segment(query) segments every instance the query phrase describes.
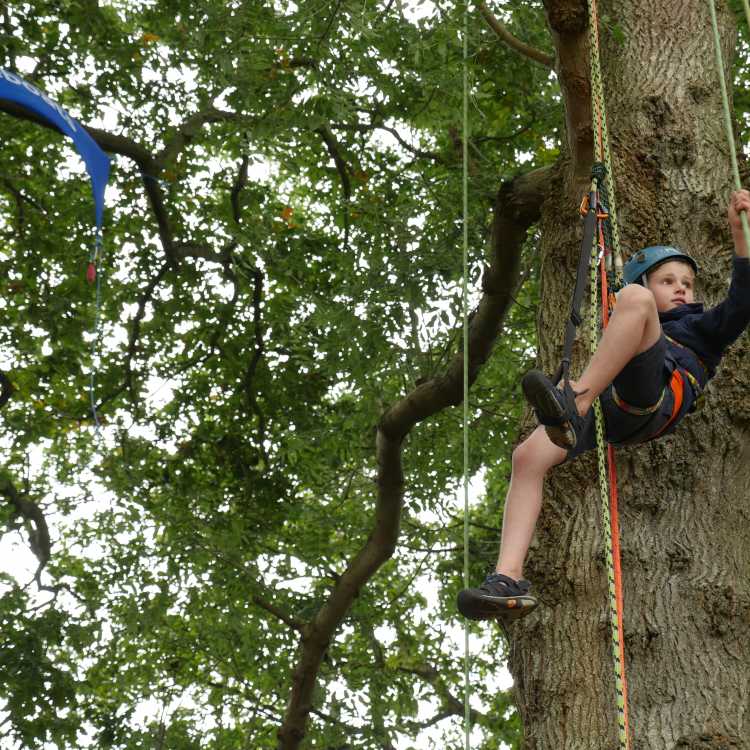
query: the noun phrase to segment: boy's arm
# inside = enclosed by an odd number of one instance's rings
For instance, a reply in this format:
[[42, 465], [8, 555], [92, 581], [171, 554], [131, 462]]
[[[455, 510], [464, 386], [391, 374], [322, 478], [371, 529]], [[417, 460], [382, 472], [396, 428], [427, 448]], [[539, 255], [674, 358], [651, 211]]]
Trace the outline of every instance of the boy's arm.
[[740, 214], [743, 210], [750, 220], [750, 191], [743, 189], [732, 193], [727, 210], [728, 218], [735, 248], [735, 253], [737, 257], [748, 257], [748, 249], [745, 241]]
[[743, 189], [732, 193], [727, 210], [727, 214], [735, 248], [735, 255], [732, 266], [732, 278], [726, 299], [715, 307], [708, 310], [694, 322], [703, 346], [697, 348], [708, 356], [720, 358], [726, 348], [738, 338], [750, 323], [750, 263], [748, 259], [748, 248], [745, 241], [740, 214], [744, 210], [750, 219], [750, 191]]

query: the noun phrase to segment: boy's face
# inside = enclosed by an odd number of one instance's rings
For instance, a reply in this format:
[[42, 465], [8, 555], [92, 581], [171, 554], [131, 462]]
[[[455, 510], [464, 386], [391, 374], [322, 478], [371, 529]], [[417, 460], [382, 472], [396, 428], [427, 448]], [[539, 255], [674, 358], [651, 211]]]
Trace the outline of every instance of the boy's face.
[[654, 294], [658, 312], [666, 312], [684, 304], [692, 303], [694, 299], [694, 285], [695, 275], [692, 268], [689, 264], [677, 260], [667, 262], [659, 266], [655, 270], [648, 274], [647, 287]]

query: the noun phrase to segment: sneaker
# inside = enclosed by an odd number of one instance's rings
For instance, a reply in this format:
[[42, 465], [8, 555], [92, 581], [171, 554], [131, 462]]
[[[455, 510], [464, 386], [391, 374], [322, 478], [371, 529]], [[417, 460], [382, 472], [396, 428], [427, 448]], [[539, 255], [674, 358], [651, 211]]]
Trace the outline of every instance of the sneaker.
[[566, 450], [570, 450], [575, 447], [583, 427], [583, 419], [578, 413], [575, 401], [575, 394], [568, 384], [566, 390], [560, 390], [541, 371], [531, 370], [522, 378], [522, 388], [526, 399], [533, 408], [540, 424], [544, 426], [548, 436], [554, 444]]
[[506, 621], [511, 621], [529, 614], [538, 604], [537, 600], [528, 593], [531, 585], [527, 580], [521, 579], [517, 581], [500, 573], [490, 573], [479, 588], [464, 589], [458, 593], [457, 604], [459, 612], [470, 620], [483, 620], [500, 618]]

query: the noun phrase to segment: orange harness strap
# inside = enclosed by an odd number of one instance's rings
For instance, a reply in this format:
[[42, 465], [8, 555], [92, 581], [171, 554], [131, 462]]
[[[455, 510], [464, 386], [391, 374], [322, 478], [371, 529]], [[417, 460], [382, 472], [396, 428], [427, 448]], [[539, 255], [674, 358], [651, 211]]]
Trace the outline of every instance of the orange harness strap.
[[[612, 392], [613, 400], [619, 408], [628, 413], [642, 415], [646, 415], [654, 413], [661, 405], [668, 388], [674, 396], [672, 411], [668, 421], [655, 433], [647, 438], [646, 441], [652, 440], [661, 434], [673, 423], [680, 411], [684, 398], [684, 393], [685, 381], [682, 373], [679, 369], [675, 369], [672, 373], [669, 384], [665, 388], [657, 403], [650, 407], [641, 409], [628, 404], [621, 399], [612, 385]], [[699, 387], [696, 380], [690, 373], [686, 371], [686, 375], [695, 386], [700, 394]]]
[[684, 391], [684, 380], [679, 369], [675, 369], [672, 373], [672, 376], [669, 385], [674, 397], [674, 401], [672, 411], [669, 420], [653, 435], [651, 439], [658, 437], [662, 433], [673, 423], [677, 416], [683, 403]]

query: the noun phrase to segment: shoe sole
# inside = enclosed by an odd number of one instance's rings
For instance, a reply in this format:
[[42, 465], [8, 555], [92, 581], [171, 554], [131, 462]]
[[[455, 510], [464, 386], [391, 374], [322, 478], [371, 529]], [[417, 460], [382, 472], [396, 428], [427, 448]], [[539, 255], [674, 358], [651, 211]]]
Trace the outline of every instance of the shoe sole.
[[529, 614], [539, 605], [534, 597], [526, 595], [503, 597], [494, 597], [490, 595], [476, 594], [469, 590], [462, 590], [458, 596], [457, 603], [459, 612], [468, 619], [479, 621], [501, 618], [505, 621], [513, 621]]
[[[540, 371], [532, 370], [525, 375], [522, 380], [522, 389], [527, 402], [534, 408], [537, 413], [549, 418], [560, 419], [564, 414], [564, 409], [556, 398], [550, 391], [550, 381]], [[574, 448], [577, 442], [575, 432], [570, 422], [565, 422], [559, 426], [544, 426], [547, 435], [554, 444], [566, 450], [570, 450]]]

